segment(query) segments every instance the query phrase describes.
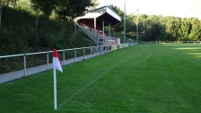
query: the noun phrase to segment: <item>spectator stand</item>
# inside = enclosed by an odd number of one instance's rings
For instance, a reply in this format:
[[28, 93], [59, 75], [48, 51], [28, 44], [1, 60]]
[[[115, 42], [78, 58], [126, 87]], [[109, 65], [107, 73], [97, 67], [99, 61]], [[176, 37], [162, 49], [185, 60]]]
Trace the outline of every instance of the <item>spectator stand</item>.
[[[100, 52], [105, 49], [107, 49], [107, 47], [111, 48], [112, 47], [108, 47], [112, 44], [116, 44], [114, 43], [118, 41], [115, 41], [114, 36], [113, 39], [110, 35], [110, 27], [113, 26], [121, 22], [121, 17], [116, 13], [108, 6], [104, 6], [87, 12], [84, 14], [86, 15], [76, 18], [76, 24], [80, 30], [81, 31], [86, 34], [91, 41], [99, 48], [96, 49], [100, 50]], [[107, 26], [109, 27], [109, 29], [108, 34], [105, 34], [104, 27]]]

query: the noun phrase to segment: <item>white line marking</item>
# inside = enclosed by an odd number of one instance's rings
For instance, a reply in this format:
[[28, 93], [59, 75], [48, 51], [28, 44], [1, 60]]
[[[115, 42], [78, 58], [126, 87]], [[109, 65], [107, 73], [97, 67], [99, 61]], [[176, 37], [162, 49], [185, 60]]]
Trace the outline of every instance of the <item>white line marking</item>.
[[127, 59], [128, 57], [132, 55], [133, 54], [128, 55], [126, 55], [128, 56], [118, 62], [108, 70], [103, 73], [95, 79], [87, 84], [85, 86], [75, 93], [70, 97], [61, 103], [58, 107], [62, 107], [64, 105], [77, 95], [79, 94], [88, 87], [99, 79], [104, 75], [110, 71], [118, 65], [123, 61]]

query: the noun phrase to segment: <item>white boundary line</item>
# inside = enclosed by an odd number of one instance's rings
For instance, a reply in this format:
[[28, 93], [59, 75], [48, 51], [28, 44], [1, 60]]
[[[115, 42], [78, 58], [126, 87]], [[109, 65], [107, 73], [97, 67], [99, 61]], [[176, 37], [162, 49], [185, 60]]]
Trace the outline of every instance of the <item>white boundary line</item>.
[[127, 59], [128, 57], [132, 55], [132, 52], [130, 55], [126, 55], [128, 56], [118, 62], [108, 70], [103, 73], [95, 79], [87, 84], [85, 86], [75, 93], [70, 97], [61, 103], [58, 107], [62, 107], [64, 105], [77, 95], [79, 94], [88, 87], [99, 79], [104, 75], [110, 71], [118, 65], [123, 61]]

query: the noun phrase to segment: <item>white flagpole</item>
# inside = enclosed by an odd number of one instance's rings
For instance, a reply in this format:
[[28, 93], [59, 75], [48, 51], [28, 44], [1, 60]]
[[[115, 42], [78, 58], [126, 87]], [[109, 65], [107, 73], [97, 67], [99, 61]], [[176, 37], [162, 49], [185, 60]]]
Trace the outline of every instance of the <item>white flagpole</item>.
[[57, 110], [57, 86], [56, 73], [56, 69], [57, 68], [53, 67], [53, 72], [54, 86], [54, 109]]

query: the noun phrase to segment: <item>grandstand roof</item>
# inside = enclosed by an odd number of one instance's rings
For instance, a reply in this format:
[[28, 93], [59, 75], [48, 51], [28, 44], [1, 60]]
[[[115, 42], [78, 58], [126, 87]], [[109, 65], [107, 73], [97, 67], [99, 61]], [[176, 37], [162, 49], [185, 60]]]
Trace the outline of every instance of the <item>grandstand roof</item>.
[[104, 6], [99, 8], [86, 12], [84, 16], [77, 18], [77, 20], [93, 21], [94, 21], [94, 18], [96, 18], [96, 24], [99, 25], [97, 24], [101, 25], [102, 23], [102, 21], [104, 21], [106, 26], [109, 24], [112, 26], [118, 24], [120, 21], [121, 23], [121, 17], [115, 12], [110, 8], [108, 6]]

